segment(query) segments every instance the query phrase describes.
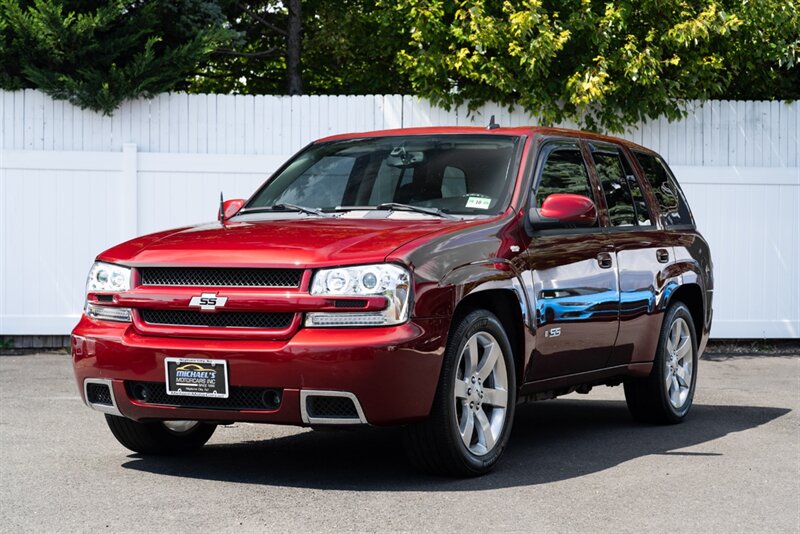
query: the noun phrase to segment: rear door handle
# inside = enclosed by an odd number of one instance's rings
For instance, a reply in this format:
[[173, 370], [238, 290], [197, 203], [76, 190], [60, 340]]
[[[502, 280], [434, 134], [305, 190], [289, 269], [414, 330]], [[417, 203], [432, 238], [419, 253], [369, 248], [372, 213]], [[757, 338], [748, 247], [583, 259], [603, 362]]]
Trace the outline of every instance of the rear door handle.
[[612, 258], [610, 254], [605, 252], [602, 252], [597, 255], [597, 261], [599, 266], [604, 269], [611, 268], [613, 264]]
[[657, 249], [656, 252], [657, 261], [661, 263], [667, 263], [669, 260], [669, 252], [665, 249], [661, 248], [663, 249]]

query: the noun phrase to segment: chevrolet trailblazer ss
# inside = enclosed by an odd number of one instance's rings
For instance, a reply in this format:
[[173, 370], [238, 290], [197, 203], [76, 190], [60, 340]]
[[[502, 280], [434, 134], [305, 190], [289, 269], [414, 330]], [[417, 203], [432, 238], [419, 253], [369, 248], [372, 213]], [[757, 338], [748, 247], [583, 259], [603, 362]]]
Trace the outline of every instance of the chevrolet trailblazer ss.
[[699, 362], [711, 325], [713, 281], [709, 246], [698, 232], [682, 191], [664, 160], [652, 151], [623, 140], [576, 131], [539, 128], [427, 128], [340, 135], [310, 144], [281, 168], [247, 201], [229, 200], [221, 206], [218, 222], [156, 233], [128, 241], [99, 254], [87, 278], [85, 313], [71, 335], [74, 370], [85, 403], [106, 415], [109, 428], [123, 446], [143, 454], [181, 454], [202, 447], [218, 425], [244, 421], [317, 427], [341, 425], [403, 425], [409, 457], [422, 469], [460, 476], [480, 475], [491, 469], [507, 446], [517, 403], [622, 384], [631, 414], [639, 421], [677, 424], [691, 409]]

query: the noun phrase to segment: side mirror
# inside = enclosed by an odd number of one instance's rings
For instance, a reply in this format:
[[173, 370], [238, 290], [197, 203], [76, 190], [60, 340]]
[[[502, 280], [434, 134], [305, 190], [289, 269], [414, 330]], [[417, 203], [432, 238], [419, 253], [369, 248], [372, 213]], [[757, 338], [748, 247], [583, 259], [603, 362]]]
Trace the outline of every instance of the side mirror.
[[546, 197], [541, 208], [531, 208], [529, 212], [529, 219], [534, 229], [542, 229], [562, 227], [586, 227], [594, 225], [597, 220], [597, 210], [592, 200], [585, 196], [573, 194], [552, 194]]
[[239, 210], [244, 206], [245, 200], [241, 199], [230, 199], [222, 203], [220, 210], [218, 214], [218, 221], [223, 222], [231, 218], [237, 214]]

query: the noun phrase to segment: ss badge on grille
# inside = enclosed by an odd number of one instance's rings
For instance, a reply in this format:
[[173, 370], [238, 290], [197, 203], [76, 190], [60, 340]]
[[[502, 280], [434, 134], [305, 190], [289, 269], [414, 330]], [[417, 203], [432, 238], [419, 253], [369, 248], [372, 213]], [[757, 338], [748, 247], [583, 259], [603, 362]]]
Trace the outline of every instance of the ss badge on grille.
[[190, 307], [198, 307], [202, 310], [208, 311], [212, 311], [219, 307], [224, 307], [227, 301], [227, 297], [221, 297], [216, 295], [216, 293], [204, 293], [199, 296], [192, 297], [189, 304]]

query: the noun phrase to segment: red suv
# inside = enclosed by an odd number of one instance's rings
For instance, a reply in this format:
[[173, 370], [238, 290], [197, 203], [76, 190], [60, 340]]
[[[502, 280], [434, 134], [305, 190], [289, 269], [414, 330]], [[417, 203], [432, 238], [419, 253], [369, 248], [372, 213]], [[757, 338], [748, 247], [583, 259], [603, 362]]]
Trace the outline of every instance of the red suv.
[[712, 314], [712, 264], [706, 240], [698, 233], [681, 189], [663, 159], [651, 151], [623, 140], [576, 131], [539, 128], [427, 128], [340, 135], [312, 143], [283, 166], [247, 201], [230, 200], [222, 204], [217, 222], [152, 234], [123, 243], [99, 255], [88, 276], [85, 312], [72, 335], [73, 369], [86, 404], [104, 413], [112, 433], [125, 447], [144, 454], [183, 453], [203, 446], [218, 425], [241, 421], [319, 427], [341, 425], [403, 425], [410, 459], [424, 469], [462, 476], [484, 474], [495, 464], [507, 445], [517, 403], [623, 384], [629, 409], [638, 421], [679, 423], [691, 408], [699, 358], [707, 340]]

